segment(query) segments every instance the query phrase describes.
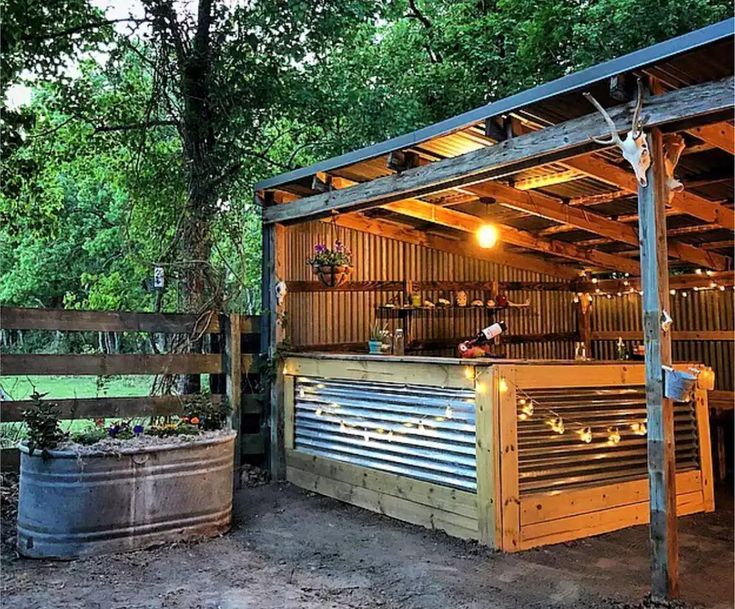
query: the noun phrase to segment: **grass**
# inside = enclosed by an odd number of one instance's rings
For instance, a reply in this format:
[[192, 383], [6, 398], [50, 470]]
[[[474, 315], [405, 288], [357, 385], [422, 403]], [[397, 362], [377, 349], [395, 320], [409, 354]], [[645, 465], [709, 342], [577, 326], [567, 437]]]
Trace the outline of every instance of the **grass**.
[[[153, 376], [120, 376], [108, 377], [86, 376], [45, 376], [29, 375], [27, 376], [0, 377], [0, 386], [11, 399], [16, 400], [28, 399], [35, 389], [41, 394], [47, 393], [44, 399], [106, 397], [124, 397], [145, 396], [149, 394]], [[24, 424], [18, 423], [0, 423], [0, 447], [11, 447], [24, 437]], [[92, 422], [87, 419], [63, 421], [61, 425], [64, 431], [74, 432], [83, 430]]]
[[107, 377], [85, 376], [45, 376], [27, 375], [29, 376], [0, 377], [0, 387], [14, 400], [28, 399], [34, 390], [42, 394], [47, 393], [46, 399], [105, 397], [121, 397], [144, 396], [149, 394], [153, 376], [123, 376]]

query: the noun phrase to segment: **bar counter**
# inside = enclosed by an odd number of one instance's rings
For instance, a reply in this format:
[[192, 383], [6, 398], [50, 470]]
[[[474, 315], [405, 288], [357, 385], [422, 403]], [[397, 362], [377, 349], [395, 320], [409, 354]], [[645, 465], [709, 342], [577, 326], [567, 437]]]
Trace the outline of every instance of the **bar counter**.
[[[287, 477], [293, 484], [361, 507], [507, 551], [516, 551], [610, 531], [648, 521], [648, 497], [644, 365], [638, 362], [483, 359], [319, 353], [302, 353], [287, 356], [284, 363], [284, 410]], [[675, 405], [678, 515], [714, 510], [706, 390], [696, 387], [692, 401]]]

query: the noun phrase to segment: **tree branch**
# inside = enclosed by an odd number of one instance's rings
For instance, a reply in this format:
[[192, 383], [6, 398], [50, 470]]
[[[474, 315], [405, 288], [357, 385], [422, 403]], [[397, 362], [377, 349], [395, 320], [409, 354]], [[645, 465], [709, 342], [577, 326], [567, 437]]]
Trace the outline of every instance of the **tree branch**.
[[47, 40], [64, 37], [92, 29], [96, 29], [117, 23], [126, 22], [131, 22], [138, 25], [152, 21], [151, 19], [127, 17], [116, 19], [99, 21], [99, 22], [83, 24], [54, 32], [44, 33], [31, 36], [22, 36], [21, 40], [26, 42]]
[[153, 127], [170, 126], [177, 126], [178, 122], [174, 120], [154, 120], [151, 121], [121, 125], [104, 125], [95, 127], [94, 134], [98, 133], [120, 131], [126, 131], [138, 129], [145, 129]]

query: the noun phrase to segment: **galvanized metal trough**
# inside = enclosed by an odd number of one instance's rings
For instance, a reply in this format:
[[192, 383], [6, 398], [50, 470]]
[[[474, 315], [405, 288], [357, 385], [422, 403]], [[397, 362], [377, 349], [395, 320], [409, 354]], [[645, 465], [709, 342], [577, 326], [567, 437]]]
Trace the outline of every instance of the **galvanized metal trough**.
[[38, 451], [32, 455], [21, 445], [20, 486], [18, 513], [18, 551], [26, 557], [68, 559], [142, 549], [163, 543], [215, 536], [230, 528], [232, 506], [234, 433], [187, 443], [150, 447], [133, 452], [110, 453], [102, 452], [80, 456], [70, 451], [49, 451], [50, 457], [44, 460]]

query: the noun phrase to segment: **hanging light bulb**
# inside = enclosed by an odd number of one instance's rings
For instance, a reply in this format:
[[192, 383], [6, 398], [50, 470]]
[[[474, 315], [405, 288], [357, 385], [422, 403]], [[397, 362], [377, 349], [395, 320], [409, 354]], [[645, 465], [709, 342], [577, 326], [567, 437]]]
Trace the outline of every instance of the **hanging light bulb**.
[[393, 441], [393, 430], [389, 430], [387, 437], [388, 441], [391, 442]]
[[565, 430], [564, 423], [562, 417], [556, 417], [547, 421], [547, 423], [555, 433], [563, 434]]
[[494, 247], [498, 241], [499, 233], [497, 227], [491, 224], [483, 224], [477, 229], [476, 234], [477, 240], [480, 247], [486, 249]]
[[671, 296], [674, 296], [676, 294], [676, 290], [675, 289], [671, 289], [669, 292]]
[[592, 442], [593, 437], [591, 427], [585, 427], [578, 431], [579, 436], [581, 441], [588, 444]]
[[518, 417], [522, 420], [529, 418], [534, 415], [534, 403], [530, 400], [521, 399], [519, 402], [519, 407], [521, 412]]
[[703, 271], [702, 270], [701, 268], [696, 268], [694, 272], [698, 275], [701, 275]]
[[647, 431], [646, 422], [635, 422], [630, 425], [631, 430], [635, 435], [642, 436], [646, 435]]
[[683, 298], [687, 298], [688, 297], [688, 293], [686, 292], [682, 292], [681, 294]]
[[719, 285], [718, 287], [719, 291], [723, 291], [724, 292], [726, 288], [724, 285]]
[[617, 427], [609, 427], [608, 430], [608, 443], [611, 445], [618, 445], [621, 440], [621, 436]]
[[499, 381], [498, 385], [498, 389], [500, 393], [504, 393], [508, 391], [508, 386], [507, 381], [503, 378], [502, 377]]
[[449, 405], [445, 408], [444, 417], [447, 419], [451, 419], [453, 416], [453, 409]]

